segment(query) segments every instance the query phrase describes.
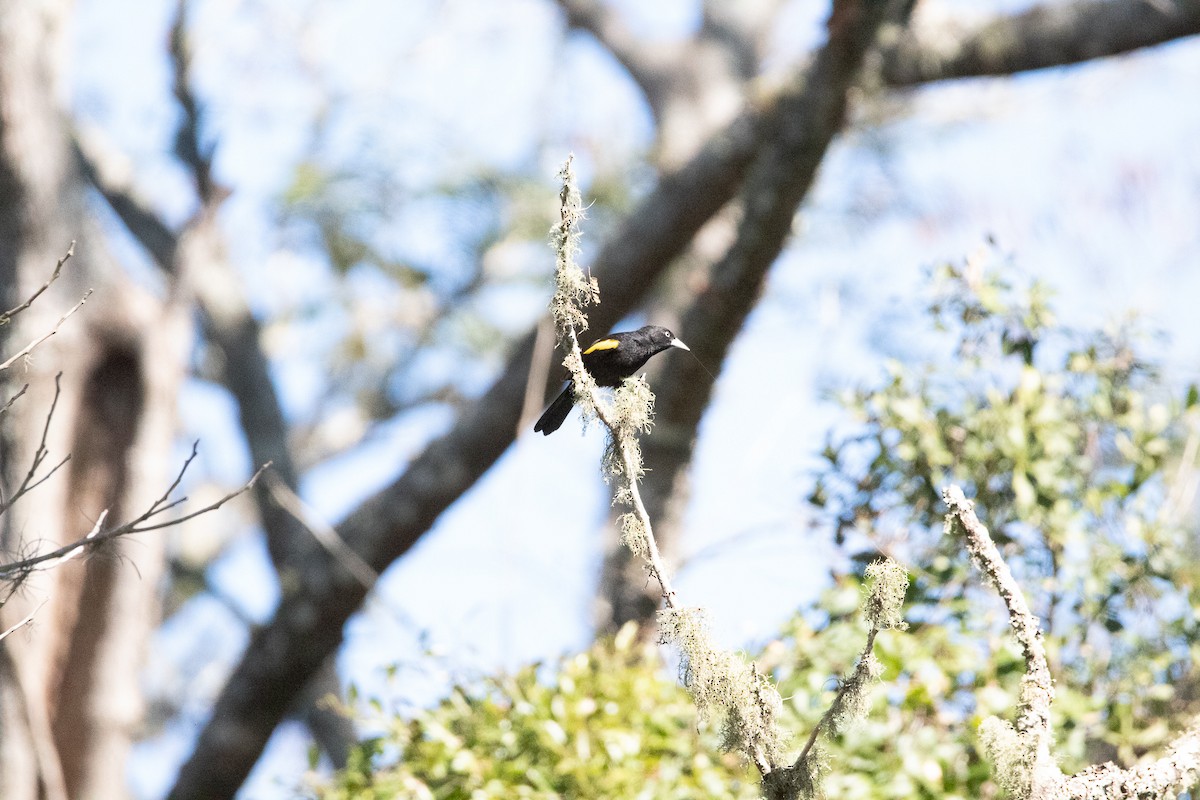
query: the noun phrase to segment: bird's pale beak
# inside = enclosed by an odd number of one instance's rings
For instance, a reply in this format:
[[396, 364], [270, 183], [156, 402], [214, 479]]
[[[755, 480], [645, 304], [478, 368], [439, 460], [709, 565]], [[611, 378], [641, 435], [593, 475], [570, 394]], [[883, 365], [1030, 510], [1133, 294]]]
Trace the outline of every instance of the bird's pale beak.
[[670, 346], [678, 348], [683, 350], [690, 351], [690, 348], [678, 338], [673, 338], [671, 342], [670, 341]]

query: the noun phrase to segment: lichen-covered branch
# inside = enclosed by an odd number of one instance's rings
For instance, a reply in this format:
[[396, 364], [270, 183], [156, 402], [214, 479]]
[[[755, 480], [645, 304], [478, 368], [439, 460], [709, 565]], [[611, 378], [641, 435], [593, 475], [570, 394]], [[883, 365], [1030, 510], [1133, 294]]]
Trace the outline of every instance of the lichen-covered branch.
[[907, 572], [891, 559], [884, 559], [871, 564], [864, 573], [870, 587], [862, 609], [868, 628], [867, 637], [852, 672], [844, 678], [830, 705], [811, 732], [799, 754], [790, 765], [775, 770], [764, 776], [764, 789], [769, 800], [789, 800], [812, 797], [817, 793], [819, 765], [816, 745], [821, 734], [832, 737], [845, 730], [849, 724], [864, 717], [867, 709], [868, 690], [880, 677], [882, 668], [874, 654], [874, 645], [879, 632], [890, 629], [902, 630], [908, 628], [900, 613], [908, 585]]
[[571, 374], [576, 399], [586, 415], [595, 415], [609, 431], [609, 444], [605, 459], [606, 478], [615, 479], [615, 501], [631, 505], [633, 512], [622, 517], [623, 539], [632, 550], [645, 558], [652, 577], [659, 583], [668, 609], [677, 607], [676, 596], [653, 535], [651, 522], [639, 492], [638, 481], [643, 472], [636, 434], [649, 426], [653, 396], [640, 378], [630, 378], [618, 389], [614, 404], [609, 405], [599, 395], [597, 385], [585, 368], [576, 332], [587, 328], [586, 306], [599, 302], [599, 288], [595, 279], [588, 278], [575, 262], [580, 238], [579, 224], [584, 217], [581, 198], [573, 172], [573, 158], [569, 157], [558, 174], [563, 184], [560, 193], [560, 222], [552, 231], [552, 242], [556, 253], [555, 292], [551, 301], [551, 311], [559, 341], [569, 350], [564, 362]]
[[659, 612], [660, 641], [677, 645], [681, 652], [681, 677], [702, 714], [721, 716], [726, 748], [742, 753], [760, 772], [767, 795], [774, 800], [813, 796], [817, 781], [813, 747], [820, 732], [833, 733], [865, 711], [866, 688], [878, 678], [880, 669], [872, 653], [879, 630], [904, 627], [899, 611], [907, 586], [907, 574], [892, 562], [879, 562], [867, 570], [874, 586], [863, 607], [869, 629], [866, 644], [853, 673], [845, 679], [829, 709], [812, 732], [799, 757], [791, 764], [785, 759], [786, 739], [777, 722], [783, 701], [769, 679], [741, 655], [721, 649], [712, 638], [704, 609], [681, 606], [659, 553], [648, 513], [638, 490], [643, 471], [638, 435], [649, 429], [654, 399], [643, 378], [629, 378], [617, 389], [612, 403], [605, 402], [584, 364], [574, 324], [587, 321], [583, 306], [598, 301], [598, 289], [575, 264], [582, 208], [569, 158], [559, 175], [563, 181], [561, 221], [551, 234], [557, 253], [556, 291], [551, 306], [560, 339], [565, 341], [569, 351], [564, 361], [573, 378], [575, 398], [587, 415], [600, 419], [610, 437], [603, 461], [605, 478], [614, 481], [614, 503], [628, 504], [633, 510], [621, 516], [622, 541], [646, 562], [649, 573], [660, 585], [665, 608]]
[[980, 738], [993, 764], [996, 781], [1008, 795], [1019, 800], [1151, 800], [1155, 798], [1172, 798], [1200, 782], [1200, 721], [1173, 742], [1167, 755], [1153, 762], [1125, 770], [1110, 762], [1090, 767], [1071, 776], [1063, 776], [1053, 758], [1050, 713], [1054, 690], [1037, 617], [1032, 616], [1023, 594], [983, 524], [978, 519], [972, 502], [966, 498], [960, 487], [952, 485], [942, 491], [948, 510], [945, 525], [946, 534], [962, 537], [974, 563], [1004, 600], [1014, 634], [1023, 651], [1027, 671], [1022, 681], [1016, 726], [992, 716], [980, 725]]
[[1090, 767], [1065, 779], [1057, 796], [1067, 800], [1145, 800], [1149, 798], [1170, 798], [1185, 790], [1192, 789], [1200, 784], [1200, 720], [1172, 743], [1167, 755], [1152, 762], [1128, 769], [1122, 769], [1111, 762]]
[[967, 499], [960, 488], [952, 485], [943, 490], [943, 499], [949, 509], [945, 522], [946, 535], [961, 536], [974, 564], [1000, 595], [1007, 608], [1011, 627], [1023, 653], [1026, 669], [1021, 687], [1016, 726], [993, 717], [982, 723], [980, 734], [985, 748], [996, 767], [996, 776], [1003, 789], [1017, 797], [1040, 797], [1062, 777], [1051, 755], [1052, 734], [1050, 712], [1054, 697], [1054, 689], [1038, 621], [1029, 608], [1022, 591], [995, 545], [988, 531], [975, 514], [973, 503]]

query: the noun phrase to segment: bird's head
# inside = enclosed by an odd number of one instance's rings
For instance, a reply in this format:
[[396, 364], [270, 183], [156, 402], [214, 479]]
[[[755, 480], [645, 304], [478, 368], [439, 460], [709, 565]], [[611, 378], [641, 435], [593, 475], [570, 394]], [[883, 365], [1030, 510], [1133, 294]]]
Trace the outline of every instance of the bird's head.
[[672, 331], [662, 326], [649, 325], [642, 328], [637, 332], [658, 352], [673, 347], [685, 350], [691, 350], [685, 343], [674, 335]]

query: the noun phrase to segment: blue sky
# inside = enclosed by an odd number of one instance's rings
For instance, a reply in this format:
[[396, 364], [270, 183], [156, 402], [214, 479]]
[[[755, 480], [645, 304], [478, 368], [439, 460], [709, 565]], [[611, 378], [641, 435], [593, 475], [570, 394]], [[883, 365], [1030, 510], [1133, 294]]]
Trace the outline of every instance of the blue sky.
[[[1200, 72], [1200, 42], [1185, 42], [1106, 62], [993, 81], [970, 81], [922, 90], [882, 126], [860, 122], [835, 144], [797, 221], [797, 237], [773, 269], [764, 297], [737, 341], [700, 430], [678, 589], [685, 602], [709, 607], [717, 636], [730, 647], [755, 647], [819, 590], [828, 561], [827, 534], [811, 531], [804, 499], [824, 432], [840, 418], [824, 394], [880, 376], [884, 357], [914, 358], [928, 350], [917, 333], [925, 267], [942, 260], [959, 260], [993, 235], [1021, 271], [1052, 284], [1059, 313], [1071, 324], [1095, 326], [1135, 310], [1170, 337], [1159, 346], [1174, 379], [1196, 380], [1200, 349], [1193, 299], [1200, 296], [1200, 103], [1191, 102]], [[559, 41], [560, 21], [549, 2], [305, 2], [208, 0], [195, 6], [197, 88], [210, 107], [219, 177], [235, 189], [222, 221], [255, 307], [265, 314], [329, 293], [329, 272], [312, 254], [281, 248], [270, 210], [306, 145], [304, 120], [333, 92], [343, 97], [329, 155], [369, 147], [414, 186], [486, 166], [539, 169], [553, 204], [555, 167], [573, 149], [583, 164], [637, 159], [651, 141], [651, 120], [635, 89], [608, 56], [583, 35]], [[451, 680], [555, 655], [586, 645], [607, 496], [596, 470], [603, 437], [595, 430], [581, 437], [573, 417], [555, 437], [525, 436], [384, 580], [351, 624], [339, 663], [346, 679], [403, 703], [426, 703]], [[166, 218], [179, 224], [190, 211], [186, 179], [167, 153], [175, 118], [162, 49], [172, 3], [80, 0], [76, 34], [72, 105], [131, 155], [131, 166]], [[148, 685], [187, 696], [184, 716], [139, 749], [130, 773], [139, 797], [160, 797], [246, 639], [241, 625], [220, 603], [200, 598], [163, 627], [147, 672]], [[367, 446], [310, 471], [302, 486], [307, 500], [332, 522], [396, 474], [423, 445], [453, 423], [448, 412], [428, 407], [388, 424]], [[185, 437], [199, 436], [208, 479], [229, 485], [243, 480], [250, 467], [227, 396], [198, 382], [180, 396]], [[213, 580], [253, 619], [268, 617], [275, 599], [273, 577], [259, 541], [240, 538], [213, 568]], [[305, 414], [320, 376], [301, 349], [322, 331], [267, 331], [280, 356], [278, 376], [290, 414]], [[304, 768], [306, 741], [296, 725], [282, 727], [243, 796], [272, 798]], [[688, 3], [656, 4], [658, 15], [629, 0], [621, 4], [645, 35], [670, 38], [694, 22]], [[811, 45], [819, 16], [802, 3], [777, 33], [780, 55]], [[435, 227], [397, 229], [435, 259], [441, 246]], [[515, 319], [532, 313], [526, 298], [509, 310]], [[180, 669], [201, 654], [212, 660], [195, 670]], [[402, 680], [388, 683], [384, 671], [397, 663]], [[584, 229], [595, 245], [603, 231]], [[339, 325], [339, 310], [321, 324]]]

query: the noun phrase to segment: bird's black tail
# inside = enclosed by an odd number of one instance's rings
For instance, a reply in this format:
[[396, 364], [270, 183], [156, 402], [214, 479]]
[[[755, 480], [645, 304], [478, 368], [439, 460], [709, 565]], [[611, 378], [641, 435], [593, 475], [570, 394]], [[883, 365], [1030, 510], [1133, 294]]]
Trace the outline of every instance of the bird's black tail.
[[569, 381], [560, 394], [546, 409], [535, 425], [534, 430], [547, 435], [557, 430], [563, 423], [574, 405], [573, 384]]

